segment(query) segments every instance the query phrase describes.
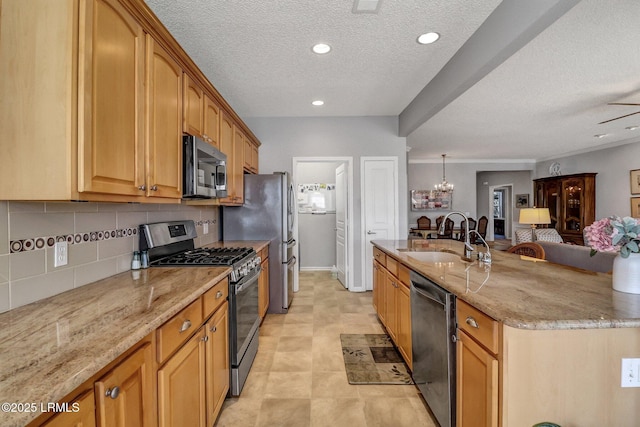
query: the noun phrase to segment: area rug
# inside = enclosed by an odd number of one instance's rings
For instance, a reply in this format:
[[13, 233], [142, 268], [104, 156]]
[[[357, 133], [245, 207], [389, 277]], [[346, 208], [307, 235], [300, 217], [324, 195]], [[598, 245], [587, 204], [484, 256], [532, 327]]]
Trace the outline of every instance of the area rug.
[[347, 377], [350, 384], [414, 384], [404, 361], [393, 345], [391, 339], [385, 334], [341, 334], [340, 336]]

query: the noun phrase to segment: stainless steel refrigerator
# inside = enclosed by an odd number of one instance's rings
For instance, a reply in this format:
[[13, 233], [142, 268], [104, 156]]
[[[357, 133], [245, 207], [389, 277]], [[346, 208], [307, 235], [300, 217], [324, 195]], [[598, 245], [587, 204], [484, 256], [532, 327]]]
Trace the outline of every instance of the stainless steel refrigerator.
[[244, 205], [239, 207], [223, 207], [221, 220], [222, 240], [269, 240], [269, 270], [270, 294], [269, 313], [286, 313], [293, 299], [294, 268], [297, 268], [294, 253], [296, 242], [293, 238], [293, 226], [295, 195], [289, 172], [276, 172], [272, 174], [252, 175], [244, 175]]

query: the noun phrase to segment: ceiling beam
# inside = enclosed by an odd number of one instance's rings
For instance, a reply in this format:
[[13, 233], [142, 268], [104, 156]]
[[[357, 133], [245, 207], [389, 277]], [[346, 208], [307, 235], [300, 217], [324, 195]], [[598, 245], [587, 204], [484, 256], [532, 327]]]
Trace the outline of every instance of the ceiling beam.
[[579, 2], [581, 0], [503, 0], [485, 21], [435, 76], [399, 115], [399, 136], [406, 137], [492, 71], [512, 55], [532, 40]]

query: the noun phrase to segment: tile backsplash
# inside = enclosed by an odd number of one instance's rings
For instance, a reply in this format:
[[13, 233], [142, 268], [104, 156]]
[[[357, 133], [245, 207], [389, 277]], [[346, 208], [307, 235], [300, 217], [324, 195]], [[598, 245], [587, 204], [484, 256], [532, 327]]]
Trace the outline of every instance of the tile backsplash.
[[[188, 219], [195, 221], [198, 234], [196, 247], [218, 241], [218, 208], [180, 205], [36, 202], [16, 202], [0, 201], [0, 313], [101, 279], [130, 269], [132, 252], [138, 248], [138, 226], [144, 223]], [[68, 241], [68, 265], [54, 267], [54, 242], [62, 240]], [[203, 234], [203, 224], [208, 224], [209, 234]]]

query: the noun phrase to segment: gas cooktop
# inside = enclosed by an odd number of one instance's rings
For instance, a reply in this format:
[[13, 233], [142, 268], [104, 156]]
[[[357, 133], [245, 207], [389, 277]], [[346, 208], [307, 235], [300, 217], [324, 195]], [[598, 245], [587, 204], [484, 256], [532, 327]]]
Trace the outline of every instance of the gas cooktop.
[[177, 253], [157, 260], [151, 265], [160, 266], [232, 266], [243, 261], [247, 258], [255, 255], [255, 251], [251, 248], [199, 248]]

